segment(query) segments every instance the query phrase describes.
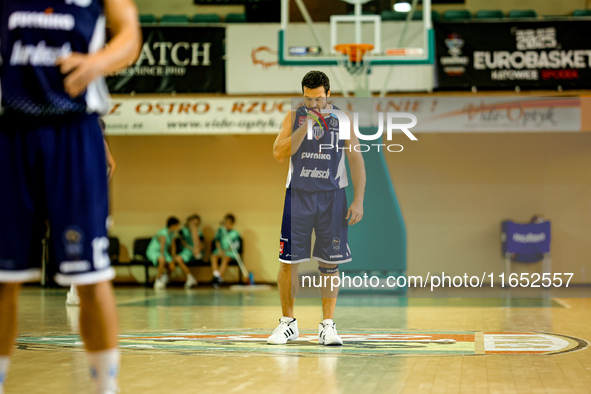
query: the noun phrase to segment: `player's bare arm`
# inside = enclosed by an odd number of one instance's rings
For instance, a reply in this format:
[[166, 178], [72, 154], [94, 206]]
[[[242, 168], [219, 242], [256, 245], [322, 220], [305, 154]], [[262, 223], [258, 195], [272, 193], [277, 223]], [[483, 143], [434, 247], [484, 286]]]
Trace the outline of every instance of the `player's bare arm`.
[[290, 111], [285, 117], [282, 123], [281, 130], [277, 137], [273, 147], [273, 153], [276, 160], [281, 163], [282, 162], [296, 153], [305, 137], [307, 130], [307, 120], [297, 129], [292, 134], [292, 126], [295, 119], [296, 111]]
[[[360, 221], [363, 216], [363, 205], [366, 179], [366, 175], [363, 157], [361, 153], [349, 148], [358, 145], [359, 141], [353, 130], [351, 130], [351, 136], [350, 140], [345, 141], [345, 146], [350, 167], [352, 181], [354, 189], [354, 197], [353, 201], [349, 207], [346, 218], [349, 222], [350, 226]], [[349, 124], [353, 125], [353, 121]]]
[[89, 84], [98, 77], [107, 73], [117, 71], [130, 65], [138, 57], [141, 46], [141, 33], [136, 8], [132, 0], [105, 0], [104, 4], [106, 17], [112, 33], [112, 38], [106, 47], [92, 54], [73, 53], [67, 57], [59, 59], [57, 63], [63, 75], [67, 75], [64, 80], [65, 91], [72, 97], [76, 97], [83, 93]]
[[109, 147], [106, 141], [104, 141], [106, 157], [108, 170], [108, 181], [110, 182], [112, 178], [116, 168], [116, 163], [110, 152], [110, 151]]
[[178, 250], [177, 252], [176, 241], [175, 243], [173, 239], [173, 242], [171, 244], [171, 254], [174, 258], [175, 256], [176, 258]]

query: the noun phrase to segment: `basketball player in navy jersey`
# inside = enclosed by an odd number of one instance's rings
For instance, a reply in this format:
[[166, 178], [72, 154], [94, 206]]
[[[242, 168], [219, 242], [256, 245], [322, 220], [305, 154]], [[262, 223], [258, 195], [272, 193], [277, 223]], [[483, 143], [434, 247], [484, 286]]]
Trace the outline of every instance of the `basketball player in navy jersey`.
[[[114, 276], [107, 253], [108, 241], [106, 234], [108, 203], [105, 149], [97, 116], [108, 111], [108, 92], [102, 75], [129, 66], [138, 55], [141, 41], [137, 12], [132, 0], [3, 0], [0, 4], [0, 157], [0, 259], [0, 391], [1, 393], [17, 331], [17, 298], [22, 282], [39, 279], [40, 274], [42, 229], [46, 217], [51, 227], [57, 267], [53, 267], [56, 281], [63, 285], [77, 284], [80, 296], [80, 328], [87, 352], [92, 379], [97, 393], [116, 393], [120, 354], [117, 348], [117, 318], [111, 280]], [[109, 45], [105, 48], [106, 20], [112, 33]]]
[[[283, 315], [278, 326], [267, 340], [268, 344], [284, 344], [299, 337], [297, 321], [294, 317], [294, 298], [292, 278], [297, 278], [298, 264], [310, 260], [310, 255], [318, 261], [321, 278], [328, 286], [321, 287], [322, 297], [323, 322], [319, 324], [319, 345], [343, 345], [333, 321], [338, 289], [330, 289], [331, 276], [339, 276], [338, 265], [352, 260], [348, 242], [348, 226], [359, 222], [363, 215], [363, 202], [366, 177], [362, 155], [351, 148], [360, 143], [352, 131], [350, 140], [339, 139], [339, 122], [337, 117], [318, 113], [322, 109], [339, 109], [328, 103], [330, 85], [328, 77], [320, 71], [311, 71], [304, 76], [302, 83], [304, 105], [286, 115], [273, 147], [274, 158], [280, 162], [290, 159], [280, 244], [278, 284]], [[354, 199], [348, 209], [345, 188], [348, 184], [345, 162], [345, 151], [349, 162], [354, 190]], [[315, 126], [313, 139], [307, 139], [307, 127], [308, 119], [321, 124]], [[312, 254], [311, 238], [313, 229], [316, 237]], [[326, 149], [330, 144], [334, 148]]]

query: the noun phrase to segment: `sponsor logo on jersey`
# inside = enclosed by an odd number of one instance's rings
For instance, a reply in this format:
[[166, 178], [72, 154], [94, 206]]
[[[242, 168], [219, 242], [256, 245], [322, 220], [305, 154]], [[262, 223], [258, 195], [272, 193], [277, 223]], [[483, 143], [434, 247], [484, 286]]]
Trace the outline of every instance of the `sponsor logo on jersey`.
[[340, 249], [340, 242], [341, 242], [339, 238], [338, 237], [334, 237], [332, 241], [333, 250], [335, 251], [339, 251]]
[[89, 270], [91, 266], [89, 261], [81, 260], [83, 261], [67, 261], [60, 263], [60, 272], [66, 274], [66, 273], [77, 272], [84, 272]]
[[79, 258], [82, 254], [84, 250], [83, 244], [84, 238], [83, 231], [79, 228], [74, 226], [70, 226], [65, 230], [63, 235], [63, 239], [65, 250], [66, 255], [70, 258]]
[[280, 254], [283, 254], [284, 248], [284, 242], [280, 242]]
[[330, 122], [330, 126], [334, 128], [337, 128], [338, 126], [338, 119], [337, 119], [333, 117], [331, 117]]
[[336, 254], [338, 255], [330, 255], [329, 258], [342, 258], [344, 257], [340, 254]]
[[518, 233], [514, 233], [513, 236], [513, 241], [519, 243], [537, 243], [545, 241], [546, 237], [545, 233], [540, 233], [536, 234], [532, 233], [522, 234]]
[[315, 167], [313, 170], [302, 167], [302, 170], [299, 177], [312, 178], [328, 179], [330, 175], [330, 169], [324, 170], [326, 171], [320, 170], [319, 170]]
[[73, 30], [75, 25], [75, 19], [73, 15], [69, 14], [61, 14], [50, 12], [31, 12], [20, 11], [12, 13], [9, 17], [8, 24], [9, 31], [19, 28], [40, 29], [69, 31]]
[[301, 157], [303, 159], [308, 159], [327, 160], [331, 160], [331, 155], [329, 154], [320, 153], [312, 152], [302, 152]]
[[298, 119], [298, 125], [300, 126], [304, 124], [306, 119], [306, 116], [299, 116]]
[[324, 136], [325, 132], [323, 128], [318, 125], [314, 125], [316, 126], [313, 126], [313, 135], [314, 139], [318, 140], [322, 138]]
[[10, 60], [10, 65], [15, 66], [23, 66], [27, 65], [36, 66], [54, 66], [58, 58], [69, 55], [72, 51], [70, 43], [66, 43], [59, 47], [55, 47], [47, 46], [46, 42], [42, 41], [35, 45], [23, 45], [22, 41], [18, 40], [14, 44]]

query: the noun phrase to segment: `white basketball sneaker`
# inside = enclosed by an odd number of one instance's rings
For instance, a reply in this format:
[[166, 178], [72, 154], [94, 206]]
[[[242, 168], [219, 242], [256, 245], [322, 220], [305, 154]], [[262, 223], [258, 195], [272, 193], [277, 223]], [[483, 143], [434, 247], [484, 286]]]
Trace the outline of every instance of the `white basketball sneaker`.
[[333, 346], [341, 346], [343, 343], [342, 339], [338, 336], [336, 328], [336, 324], [330, 319], [326, 319], [321, 323], [319, 325], [319, 330], [318, 341], [320, 345]]
[[67, 294], [66, 303], [66, 305], [71, 306], [79, 306], [80, 304], [80, 299], [76, 288], [73, 284]]
[[185, 285], [185, 289], [189, 289], [194, 286], [198, 286], [198, 282], [192, 274], [188, 275]]
[[297, 323], [297, 321], [295, 318], [283, 317], [279, 319], [279, 324], [273, 332], [271, 336], [267, 340], [267, 344], [275, 345], [286, 344], [288, 341], [297, 339], [299, 334]]
[[159, 278], [157, 278], [154, 283], [154, 289], [157, 290], [162, 290], [166, 287], [163, 276]]

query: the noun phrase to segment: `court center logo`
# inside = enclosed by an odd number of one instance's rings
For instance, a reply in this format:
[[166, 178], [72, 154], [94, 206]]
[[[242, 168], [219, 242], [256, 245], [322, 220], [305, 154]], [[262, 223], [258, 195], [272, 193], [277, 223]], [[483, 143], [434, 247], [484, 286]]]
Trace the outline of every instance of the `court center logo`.
[[[320, 152], [332, 150], [342, 150], [353, 151], [362, 153], [367, 152], [373, 149], [378, 151], [399, 152], [403, 152], [403, 146], [399, 144], [391, 144], [369, 143], [349, 144], [347, 147], [339, 145], [339, 140], [351, 140], [351, 121], [349, 115], [343, 111], [331, 108], [332, 109], [322, 109], [318, 111], [313, 109], [307, 109], [309, 116], [313, 119], [308, 119], [307, 126], [307, 139], [311, 140], [315, 139], [318, 140], [319, 130], [329, 130], [325, 115], [329, 117], [329, 122], [334, 129], [338, 125], [339, 131], [335, 133], [331, 131], [331, 142], [328, 144], [320, 144]], [[392, 141], [394, 133], [401, 131], [412, 141], [417, 141], [416, 136], [409, 130], [417, 125], [417, 117], [411, 113], [399, 112], [378, 112], [377, 117], [377, 131], [373, 134], [364, 134], [360, 132], [359, 125], [359, 112], [353, 112], [353, 132], [359, 141], [372, 141], [381, 140], [384, 132], [388, 141]]]
[[[516, 332], [505, 333], [499, 332], [458, 331], [450, 332], [392, 331], [348, 332], [340, 333], [344, 343], [342, 347], [327, 347], [318, 345], [318, 333], [301, 333], [298, 339], [284, 346], [271, 346], [266, 343], [268, 332], [238, 331], [204, 331], [194, 332], [178, 331], [127, 333], [120, 335], [119, 346], [124, 353], [177, 355], [192, 356], [214, 355], [219, 357], [230, 356], [269, 356], [318, 357], [331, 356], [346, 357], [383, 356], [393, 357], [485, 355], [557, 355], [584, 349], [589, 345], [585, 340], [568, 336], [548, 333]], [[17, 349], [22, 350], [45, 351], [65, 350], [83, 352], [85, 346], [78, 335], [25, 334], [17, 338]]]

